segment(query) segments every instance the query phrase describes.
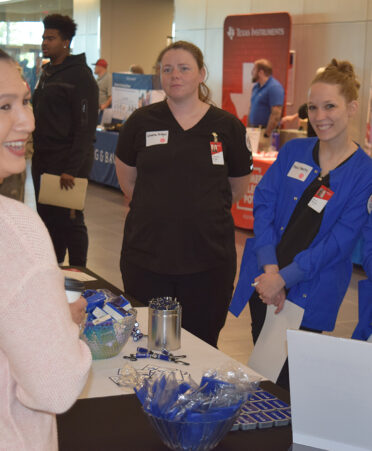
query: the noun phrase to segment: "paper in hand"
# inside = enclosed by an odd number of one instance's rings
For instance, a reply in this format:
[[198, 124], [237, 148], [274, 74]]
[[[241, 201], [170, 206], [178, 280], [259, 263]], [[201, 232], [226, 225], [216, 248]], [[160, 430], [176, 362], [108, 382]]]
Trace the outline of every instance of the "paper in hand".
[[303, 308], [300, 307], [286, 299], [283, 309], [280, 313], [275, 314], [276, 306], [272, 305], [268, 305], [264, 324], [254, 348], [251, 354], [247, 365], [255, 371], [276, 383], [278, 377], [287, 357], [287, 329], [298, 329], [301, 324], [304, 312]]
[[39, 198], [38, 203], [78, 210], [83, 210], [85, 202], [86, 193], [88, 182], [89, 181], [85, 178], [74, 177], [75, 186], [69, 189], [61, 188], [60, 183], [60, 176], [45, 173], [41, 175]]

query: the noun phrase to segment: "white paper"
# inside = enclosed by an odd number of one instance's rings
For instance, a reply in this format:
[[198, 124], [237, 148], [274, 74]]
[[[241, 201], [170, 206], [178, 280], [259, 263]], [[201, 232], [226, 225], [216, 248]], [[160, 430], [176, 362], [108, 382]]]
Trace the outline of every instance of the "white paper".
[[65, 276], [71, 278], [81, 281], [93, 281], [98, 279], [90, 275], [79, 270], [73, 269], [64, 269], [62, 271]]
[[[146, 364], [159, 367], [180, 369], [184, 372], [187, 371], [196, 383], [199, 383], [203, 374], [208, 370], [212, 368], [220, 368], [221, 366], [233, 364], [240, 366], [248, 375], [251, 381], [255, 381], [262, 380], [262, 377], [249, 368], [237, 362], [230, 357], [196, 337], [182, 328], [181, 333], [181, 347], [176, 353], [188, 355], [184, 360], [190, 363], [189, 367], [165, 361], [150, 359], [140, 359], [133, 362], [123, 359], [123, 355], [128, 355], [136, 352], [137, 346], [147, 347], [147, 337], [143, 337], [140, 341], [134, 342], [131, 337], [118, 355], [108, 359], [94, 360], [92, 364], [92, 368], [87, 382], [80, 396], [80, 399], [121, 395], [129, 393], [133, 393], [133, 389], [119, 387], [109, 378], [117, 375], [117, 370], [128, 363], [136, 369], [142, 369]], [[137, 320], [141, 331], [144, 335], [148, 333], [148, 307], [136, 307], [137, 313]]]
[[279, 313], [275, 315], [276, 306], [272, 305], [268, 305], [265, 321], [263, 327], [253, 350], [248, 361], [248, 366], [258, 373], [266, 377], [271, 381], [276, 382], [278, 377], [287, 357], [287, 337], [286, 335], [287, 329], [298, 329], [302, 321], [304, 310], [300, 307], [286, 299], [283, 310]]
[[288, 340], [289, 366], [290, 382], [293, 441], [300, 444], [322, 448], [331, 451], [364, 451], [372, 449], [371, 419], [372, 393], [372, 345], [366, 342], [301, 331], [288, 330]]

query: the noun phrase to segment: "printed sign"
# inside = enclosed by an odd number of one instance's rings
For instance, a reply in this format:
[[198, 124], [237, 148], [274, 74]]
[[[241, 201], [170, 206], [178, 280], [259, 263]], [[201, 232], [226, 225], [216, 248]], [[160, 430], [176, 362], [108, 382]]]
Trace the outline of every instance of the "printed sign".
[[234, 114], [246, 125], [247, 117], [250, 106], [251, 91], [253, 86], [251, 73], [255, 60], [263, 58], [267, 59], [273, 64], [273, 76], [281, 83], [285, 90], [287, 85], [287, 75], [289, 64], [289, 50], [291, 27], [291, 19], [288, 13], [271, 13], [267, 14], [254, 14], [227, 16], [224, 23], [223, 79], [222, 108]]

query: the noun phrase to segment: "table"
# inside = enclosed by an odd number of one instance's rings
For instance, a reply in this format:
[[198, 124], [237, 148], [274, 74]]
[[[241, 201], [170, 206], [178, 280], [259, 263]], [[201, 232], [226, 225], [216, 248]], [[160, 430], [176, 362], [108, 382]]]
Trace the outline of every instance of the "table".
[[254, 221], [253, 214], [253, 197], [255, 188], [271, 165], [276, 159], [276, 152], [271, 152], [267, 153], [253, 153], [253, 174], [251, 177], [251, 181], [248, 186], [247, 190], [242, 199], [233, 205], [231, 210], [235, 225], [241, 228], [253, 230], [253, 225]]
[[[110, 359], [93, 361], [91, 374], [79, 400], [68, 412], [57, 416], [59, 447], [59, 451], [81, 451], [86, 449], [92, 451], [114, 451], [118, 450], [143, 451], [165, 450], [164, 446], [142, 411], [141, 406], [135, 395], [128, 389], [120, 388], [107, 377], [115, 375], [115, 370], [124, 366], [125, 361], [121, 355], [133, 352], [137, 345], [130, 340], [119, 355]], [[290, 426], [262, 430], [229, 432], [216, 449], [218, 451], [251, 449], [257, 451], [287, 451], [292, 442], [292, 434]], [[182, 366], [182, 370], [189, 371], [198, 383], [204, 370], [213, 367], [219, 367], [224, 363], [234, 361], [230, 357], [205, 343], [185, 330], [182, 330], [181, 340], [182, 346], [179, 353], [189, 356], [185, 359], [190, 363], [190, 367]], [[288, 393], [270, 382], [261, 382], [263, 387], [285, 401], [290, 402]], [[86, 272], [97, 277], [97, 281], [86, 283], [87, 288], [108, 288], [112, 291], [112, 286], [87, 269]], [[148, 361], [143, 360], [130, 363], [140, 368], [149, 362], [153, 365], [180, 368], [177, 364], [154, 360]], [[138, 317], [141, 330], [146, 331], [147, 307], [138, 307]], [[141, 340], [138, 344], [145, 346], [147, 341]], [[255, 373], [247, 368], [248, 373]]]
[[94, 160], [91, 172], [89, 178], [90, 180], [120, 189], [116, 174], [115, 163], [115, 154], [118, 138], [118, 132], [109, 132], [96, 130], [96, 138], [94, 154]]

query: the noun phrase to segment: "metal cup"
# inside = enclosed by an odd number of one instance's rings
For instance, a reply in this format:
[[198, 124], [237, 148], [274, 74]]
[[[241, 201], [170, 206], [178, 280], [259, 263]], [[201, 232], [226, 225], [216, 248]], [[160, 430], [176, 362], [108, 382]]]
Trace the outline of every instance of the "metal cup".
[[170, 351], [179, 349], [181, 346], [181, 322], [182, 310], [181, 305], [178, 304], [176, 308], [169, 310], [161, 310], [150, 307], [148, 309], [148, 348], [152, 350], [161, 350], [165, 348]]

